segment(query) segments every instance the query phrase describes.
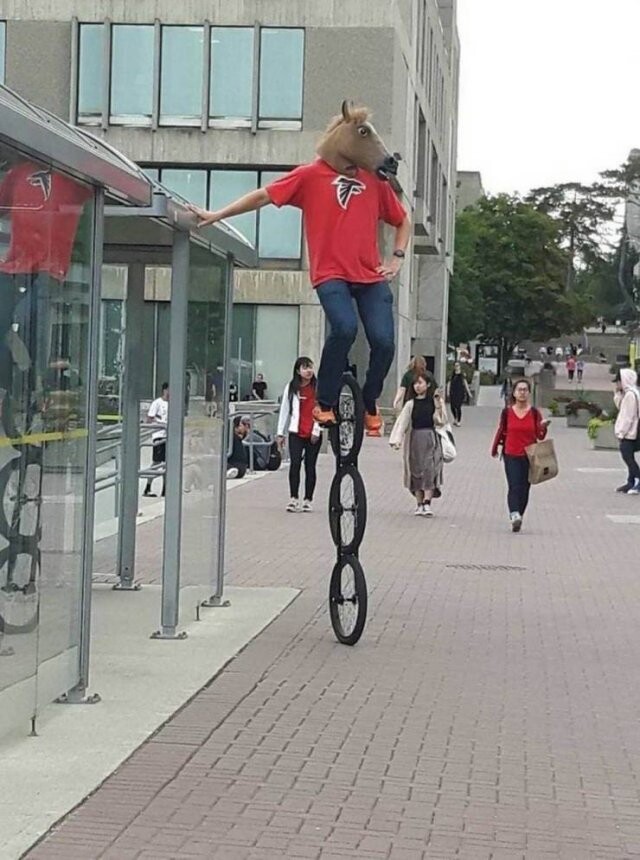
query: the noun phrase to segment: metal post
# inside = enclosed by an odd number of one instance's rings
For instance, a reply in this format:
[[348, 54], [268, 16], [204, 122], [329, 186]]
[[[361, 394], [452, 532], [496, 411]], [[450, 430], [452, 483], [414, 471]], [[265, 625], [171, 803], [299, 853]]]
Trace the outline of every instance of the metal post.
[[151, 635], [154, 639], [186, 639], [186, 632], [178, 633], [180, 576], [184, 411], [188, 306], [190, 238], [188, 233], [176, 231], [173, 238], [170, 318], [170, 340], [169, 353], [170, 369], [169, 380], [170, 400], [167, 433], [166, 488], [164, 526], [164, 545], [162, 579], [161, 629]]
[[91, 633], [91, 612], [95, 503], [95, 488], [98, 400], [98, 355], [99, 347], [101, 286], [104, 236], [104, 190], [96, 190], [94, 202], [94, 228], [89, 296], [89, 338], [86, 417], [87, 439], [84, 482], [83, 519], [83, 532], [81, 552], [81, 563], [82, 585], [80, 607], [79, 676], [77, 685], [56, 701], [62, 704], [94, 704], [100, 701], [99, 694], [88, 695]]
[[130, 591], [140, 588], [135, 583], [135, 555], [137, 518], [139, 503], [140, 431], [140, 413], [139, 369], [143, 361], [141, 331], [144, 308], [144, 290], [145, 268], [144, 263], [135, 263], [128, 266], [125, 319], [124, 367], [121, 386], [122, 430], [120, 464], [120, 495], [116, 572], [120, 581], [113, 589]]
[[230, 375], [230, 365], [232, 350], [232, 329], [234, 286], [233, 256], [229, 254], [227, 258], [226, 288], [225, 299], [225, 328], [223, 370], [223, 386], [222, 417], [223, 435], [219, 468], [218, 483], [219, 512], [218, 523], [218, 540], [216, 574], [215, 580], [212, 584], [214, 591], [211, 597], [201, 605], [213, 608], [224, 608], [230, 606], [230, 600], [223, 600], [225, 557], [226, 525], [226, 512], [227, 494], [226, 487], [227, 455], [230, 442], [230, 407], [228, 395], [228, 388]]

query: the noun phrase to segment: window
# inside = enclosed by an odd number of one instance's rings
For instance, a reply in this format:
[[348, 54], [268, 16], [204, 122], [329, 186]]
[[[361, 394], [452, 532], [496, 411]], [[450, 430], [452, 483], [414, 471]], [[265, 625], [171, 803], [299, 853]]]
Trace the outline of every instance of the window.
[[160, 181], [171, 191], [181, 196], [190, 202], [202, 207], [206, 206], [207, 198], [207, 170], [197, 170], [183, 169], [163, 169], [161, 173], [161, 177]]
[[203, 27], [163, 26], [161, 47], [160, 116], [160, 124], [199, 125], [202, 112]]
[[[260, 258], [291, 259], [299, 259], [301, 254], [301, 213], [299, 209], [289, 206], [285, 206], [279, 209], [274, 206], [263, 207], [259, 212], [259, 221], [258, 254]], [[265, 185], [280, 177], [284, 173], [262, 172], [260, 185]]]
[[6, 24], [4, 21], [0, 21], [0, 84], [4, 84], [5, 78], [5, 53], [6, 31]]
[[104, 51], [103, 45], [104, 33], [104, 24], [84, 24], [80, 26], [79, 37], [78, 107], [78, 116], [85, 122], [97, 122], [101, 121], [103, 94], [102, 90]]
[[253, 96], [254, 28], [226, 27], [212, 27], [211, 32], [211, 53], [209, 115], [212, 120], [234, 121], [236, 125], [242, 124], [249, 125], [253, 111]]
[[[232, 170], [213, 170], [211, 174], [211, 179], [209, 199], [209, 204], [212, 209], [219, 209], [241, 196], [256, 189], [258, 185], [258, 175], [257, 171]], [[256, 240], [257, 212], [251, 212], [233, 218], [228, 221], [237, 229], [255, 246]]]
[[440, 174], [438, 156], [435, 148], [432, 142], [431, 149], [431, 161], [429, 175], [430, 185], [429, 208], [429, 214], [434, 234], [437, 227], [437, 211], [439, 191], [438, 182], [438, 178]]
[[261, 31], [259, 119], [263, 122], [282, 120], [301, 120], [302, 116], [303, 66], [304, 64], [304, 31], [299, 29], [281, 29], [263, 28]]
[[152, 116], [154, 64], [154, 27], [147, 25], [114, 25], [112, 29], [111, 90], [110, 121], [115, 124], [150, 125]]

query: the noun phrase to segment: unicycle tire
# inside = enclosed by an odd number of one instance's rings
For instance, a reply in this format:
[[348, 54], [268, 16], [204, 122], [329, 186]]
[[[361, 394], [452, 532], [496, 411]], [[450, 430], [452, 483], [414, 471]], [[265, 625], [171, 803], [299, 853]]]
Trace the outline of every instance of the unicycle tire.
[[340, 467], [333, 479], [329, 496], [329, 522], [331, 535], [335, 546], [339, 549], [341, 554], [348, 555], [356, 552], [363, 540], [367, 518], [367, 501], [365, 485], [360, 474], [354, 465]]
[[340, 643], [352, 646], [356, 644], [360, 638], [364, 629], [367, 613], [367, 589], [365, 575], [358, 558], [354, 555], [345, 555], [340, 558], [333, 569], [330, 582], [329, 607], [331, 623], [336, 637]]
[[344, 373], [342, 379], [340, 393], [336, 408], [337, 418], [337, 424], [332, 427], [330, 433], [330, 440], [334, 454], [339, 459], [340, 465], [349, 465], [355, 463], [361, 448], [364, 435], [364, 404], [360, 387], [354, 377], [348, 373]]

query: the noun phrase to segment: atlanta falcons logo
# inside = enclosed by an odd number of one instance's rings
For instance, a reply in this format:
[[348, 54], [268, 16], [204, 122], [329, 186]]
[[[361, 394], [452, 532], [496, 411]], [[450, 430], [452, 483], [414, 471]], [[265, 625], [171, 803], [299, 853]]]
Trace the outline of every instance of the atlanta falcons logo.
[[352, 197], [360, 194], [366, 189], [366, 185], [359, 180], [350, 178], [343, 176], [338, 176], [333, 180], [332, 184], [336, 186], [336, 193], [338, 202], [341, 208], [347, 210], [350, 201]]
[[52, 178], [50, 170], [43, 170], [35, 172], [28, 177], [28, 181], [33, 187], [40, 188], [43, 194], [45, 201], [49, 200], [51, 192]]

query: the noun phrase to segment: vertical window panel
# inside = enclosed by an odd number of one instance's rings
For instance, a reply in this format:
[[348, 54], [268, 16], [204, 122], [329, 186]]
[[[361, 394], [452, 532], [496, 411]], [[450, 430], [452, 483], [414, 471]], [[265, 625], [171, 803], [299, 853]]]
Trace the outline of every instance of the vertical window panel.
[[198, 124], [202, 113], [203, 28], [184, 26], [163, 26], [162, 31], [160, 99], [160, 122], [164, 124]]
[[151, 121], [153, 98], [154, 51], [154, 27], [149, 25], [113, 25], [112, 32], [111, 117], [112, 122], [147, 125]]
[[103, 92], [102, 87], [104, 68], [104, 53], [103, 49], [104, 31], [104, 24], [81, 24], [79, 31], [78, 103], [78, 118], [99, 120], [102, 115]]
[[[209, 205], [211, 209], [217, 210], [258, 187], [258, 175], [256, 171], [231, 170], [213, 170], [211, 174], [211, 181]], [[249, 212], [229, 219], [229, 223], [237, 229], [255, 246], [256, 242], [256, 212]]]
[[249, 122], [252, 114], [254, 32], [252, 28], [229, 27], [212, 27], [211, 33], [210, 104], [209, 108], [210, 118], [220, 120], [243, 119]]
[[[259, 257], [279, 259], [299, 259], [301, 255], [301, 213], [299, 209], [287, 206], [278, 209], [274, 206], [267, 206], [260, 210], [259, 219], [259, 234], [258, 249]], [[281, 172], [262, 172], [260, 184], [264, 186], [283, 175]]]
[[262, 28], [261, 33], [259, 114], [261, 120], [300, 120], [302, 115], [303, 74], [304, 60], [304, 30], [300, 29]]
[[207, 198], [207, 171], [203, 170], [178, 168], [179, 169], [162, 169], [159, 181], [171, 191], [181, 196], [190, 202], [202, 207], [206, 206]]

